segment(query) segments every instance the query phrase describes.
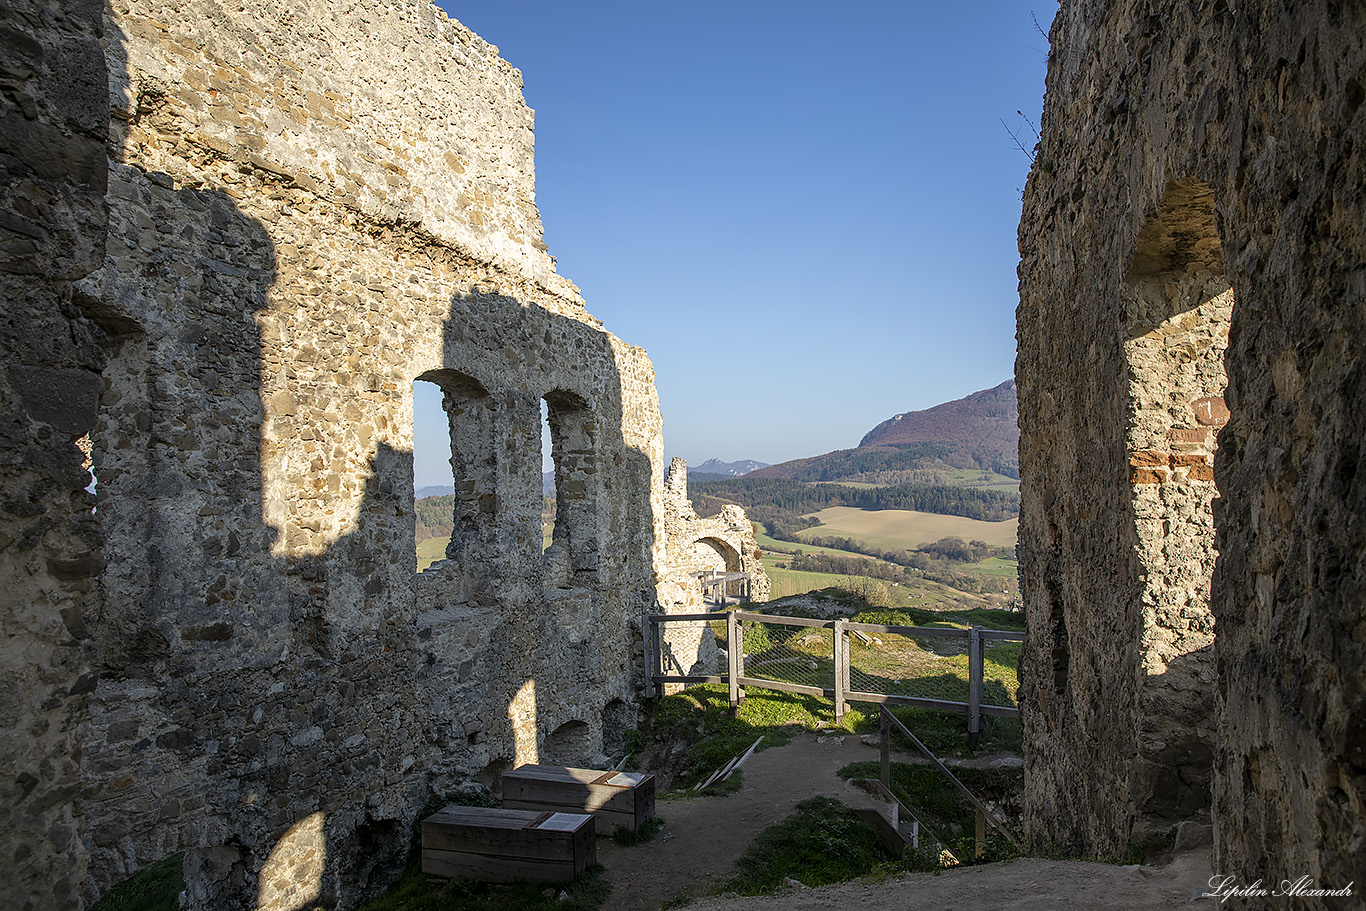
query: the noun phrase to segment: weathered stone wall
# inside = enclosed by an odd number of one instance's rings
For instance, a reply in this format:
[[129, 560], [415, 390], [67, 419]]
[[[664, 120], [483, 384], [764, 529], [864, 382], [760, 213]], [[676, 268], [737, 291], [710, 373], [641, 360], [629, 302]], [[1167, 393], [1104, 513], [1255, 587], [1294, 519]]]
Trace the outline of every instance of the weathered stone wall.
[[79, 316], [71, 284], [99, 266], [104, 253], [107, 98], [100, 6], [87, 2], [20, 2], [0, 8], [0, 307], [0, 613], [0, 831], [6, 872], [0, 878], [0, 904], [13, 909], [76, 906], [86, 867], [80, 820], [73, 799], [79, 787], [80, 745], [76, 729], [93, 682], [88, 645], [93, 596], [91, 577], [100, 567], [100, 538], [82, 452], [73, 444], [93, 427], [100, 395], [103, 360], [100, 327]]
[[[743, 572], [751, 574], [748, 601], [767, 602], [772, 586], [763, 568], [753, 524], [740, 506], [727, 506], [714, 516], [699, 518], [687, 494], [687, 465], [685, 460], [674, 457], [665, 481], [663, 516], [671, 578], [684, 588], [682, 613], [702, 610], [702, 593], [693, 572]], [[740, 597], [740, 583], [732, 583], [727, 592], [728, 597]]]
[[[5, 481], [0, 552], [9, 591], [4, 673], [18, 705], [4, 718], [6, 779], [17, 783], [0, 840], [25, 873], [0, 899], [13, 907], [75, 907], [148, 863], [183, 850], [191, 906], [284, 908], [355, 903], [405, 851], [414, 816], [429, 797], [523, 761], [593, 762], [618, 749], [639, 697], [642, 615], [655, 606], [664, 568], [662, 430], [649, 359], [603, 330], [546, 254], [534, 201], [532, 123], [516, 71], [487, 44], [423, 0], [374, 4], [115, 0], [110, 8], [29, 9], [17, 29], [0, 32], [24, 62], [5, 72], [5, 115], [29, 126], [5, 134], [13, 211], [34, 213], [5, 223]], [[414, 381], [439, 384], [451, 427], [457, 526], [446, 559], [415, 573], [411, 405]], [[562, 499], [552, 548], [540, 550], [540, 407], [547, 402]], [[75, 440], [88, 433], [97, 485], [92, 496]]]
[[1366, 486], [1359, 475], [1366, 393], [1358, 341], [1366, 327], [1366, 234], [1363, 230], [1366, 20], [1359, 4], [1174, 3], [1077, 1], [1064, 3], [1054, 23], [1042, 136], [1025, 196], [1021, 232], [1018, 382], [1021, 431], [1021, 573], [1029, 628], [1020, 690], [1026, 739], [1028, 823], [1033, 840], [1110, 855], [1182, 818], [1200, 818], [1211, 797], [1218, 870], [1245, 883], [1311, 876], [1326, 886], [1359, 880], [1366, 805], [1366, 590]]

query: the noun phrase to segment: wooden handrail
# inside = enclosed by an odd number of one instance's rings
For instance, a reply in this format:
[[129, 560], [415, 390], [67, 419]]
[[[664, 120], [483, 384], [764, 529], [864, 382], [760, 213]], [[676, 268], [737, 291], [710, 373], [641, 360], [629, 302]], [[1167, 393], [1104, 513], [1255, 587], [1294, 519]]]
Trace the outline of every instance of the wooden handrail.
[[1005, 827], [957, 777], [898, 719], [884, 706], [879, 706], [883, 719], [894, 725], [937, 767], [970, 802], [978, 812], [1018, 850], [1022, 850], [1021, 846]]

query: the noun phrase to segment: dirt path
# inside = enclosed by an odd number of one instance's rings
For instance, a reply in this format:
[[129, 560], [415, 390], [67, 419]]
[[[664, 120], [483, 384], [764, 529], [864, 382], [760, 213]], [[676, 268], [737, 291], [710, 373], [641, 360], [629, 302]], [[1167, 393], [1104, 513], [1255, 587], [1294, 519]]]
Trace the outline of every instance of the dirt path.
[[[853, 807], [874, 806], [867, 794], [835, 776], [836, 771], [848, 762], [877, 759], [877, 751], [856, 737], [807, 734], [798, 735], [788, 746], [754, 754], [744, 766], [744, 788], [727, 796], [658, 802], [657, 811], [667, 824], [659, 836], [647, 844], [624, 848], [600, 838], [597, 857], [614, 889], [602, 911], [657, 911], [661, 904], [685, 891], [696, 896], [729, 876], [734, 859], [761, 830], [791, 814], [796, 803], [814, 795], [832, 796]], [[1003, 908], [1024, 911], [1065, 908], [1159, 910], [1189, 903], [1195, 890], [1209, 880], [1210, 859], [1206, 851], [1186, 854], [1167, 867], [1156, 868], [1028, 859], [930, 874], [910, 875], [877, 883], [862, 881], [814, 890], [795, 890], [761, 898], [713, 898], [686, 905], [687, 911], [803, 911], [831, 907], [856, 907], [863, 911], [902, 911], [906, 908], [931, 909]]]
[[687, 889], [696, 895], [729, 875], [734, 860], [761, 830], [791, 814], [796, 803], [814, 795], [830, 795], [853, 807], [875, 806], [867, 794], [838, 778], [835, 771], [850, 762], [878, 758], [877, 750], [864, 745], [857, 736], [814, 735], [809, 733], [796, 736], [789, 745], [754, 753], [743, 767], [743, 789], [729, 795], [657, 802], [657, 812], [665, 821], [665, 828], [652, 842], [623, 849], [607, 839], [598, 839], [598, 861], [603, 864], [614, 890], [602, 911], [656, 911], [662, 902]]

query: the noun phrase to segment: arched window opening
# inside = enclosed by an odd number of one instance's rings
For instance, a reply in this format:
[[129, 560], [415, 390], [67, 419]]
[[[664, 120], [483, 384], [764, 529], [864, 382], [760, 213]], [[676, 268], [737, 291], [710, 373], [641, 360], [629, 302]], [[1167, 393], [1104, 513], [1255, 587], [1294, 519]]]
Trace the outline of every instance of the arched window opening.
[[561, 586], [590, 581], [585, 577], [597, 572], [599, 557], [596, 491], [601, 480], [597, 477], [596, 450], [596, 423], [585, 401], [574, 393], [554, 391], [544, 397], [545, 424], [550, 438], [550, 461], [553, 473], [554, 513], [549, 543], [545, 551], [552, 582]]
[[[490, 536], [496, 524], [496, 508], [491, 397], [479, 382], [454, 370], [442, 369], [425, 372], [414, 380], [414, 450], [415, 544], [420, 572], [444, 560], [463, 560], [479, 542]], [[448, 470], [441, 470], [443, 456]]]
[[683, 556], [689, 574], [699, 579], [703, 589], [704, 600], [719, 603], [749, 598], [748, 586], [745, 580], [733, 579], [708, 585], [706, 580], [742, 571], [741, 555], [732, 545], [718, 538], [707, 537], [691, 542]]
[[443, 393], [435, 382], [418, 379], [413, 382], [413, 468], [417, 570], [421, 572], [444, 557], [454, 526], [454, 485], [451, 463], [451, 435], [449, 421], [443, 408]]

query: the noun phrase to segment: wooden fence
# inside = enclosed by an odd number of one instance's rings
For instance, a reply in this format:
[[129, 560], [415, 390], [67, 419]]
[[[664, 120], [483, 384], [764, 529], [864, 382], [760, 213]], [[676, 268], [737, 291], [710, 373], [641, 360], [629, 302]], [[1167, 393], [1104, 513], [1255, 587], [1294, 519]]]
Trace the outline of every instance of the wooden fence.
[[[1018, 717], [1017, 707], [990, 703], [984, 700], [984, 656], [988, 642], [1023, 641], [1023, 633], [971, 627], [967, 629], [870, 624], [844, 620], [822, 620], [734, 611], [683, 615], [647, 614], [645, 645], [647, 696], [654, 695], [662, 685], [672, 683], [727, 683], [732, 706], [737, 705], [747, 687], [826, 697], [833, 701], [836, 721], [841, 720], [849, 702], [912, 706], [956, 711], [966, 715], [971, 746], [979, 741], [983, 716]], [[960, 701], [896, 692], [897, 685], [916, 681], [894, 677], [886, 669], [897, 670], [895, 649], [884, 647], [881, 636], [936, 641], [963, 640], [967, 657], [966, 699]], [[671, 654], [667, 629], [672, 624], [706, 624], [699, 634], [699, 650], [703, 652], [713, 624], [726, 622], [725, 669], [719, 673], [696, 673], [674, 658], [666, 669], [663, 659]], [[869, 656], [884, 673], [851, 672], [851, 639], [858, 639], [861, 653]], [[762, 654], [779, 655], [754, 661], [745, 652], [745, 644], [759, 641], [769, 649]], [[801, 636], [789, 632], [789, 628], [807, 630]], [[770, 671], [764, 675], [757, 671], [766, 665]], [[823, 637], [826, 630], [830, 631], [828, 645]], [[767, 628], [782, 629], [776, 635]]]

